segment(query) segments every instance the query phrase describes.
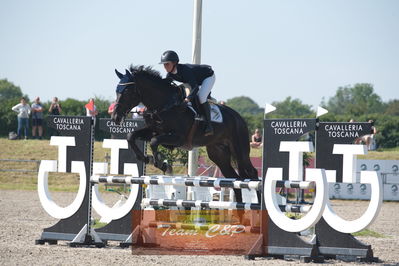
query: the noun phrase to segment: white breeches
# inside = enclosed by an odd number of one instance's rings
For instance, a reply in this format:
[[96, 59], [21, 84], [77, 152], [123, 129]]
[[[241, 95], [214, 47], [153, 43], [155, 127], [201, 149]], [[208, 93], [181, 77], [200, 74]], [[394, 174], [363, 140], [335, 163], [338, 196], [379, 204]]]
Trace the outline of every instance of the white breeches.
[[199, 89], [198, 93], [198, 97], [201, 104], [205, 103], [207, 100], [207, 98], [213, 87], [215, 82], [215, 74], [205, 79]]

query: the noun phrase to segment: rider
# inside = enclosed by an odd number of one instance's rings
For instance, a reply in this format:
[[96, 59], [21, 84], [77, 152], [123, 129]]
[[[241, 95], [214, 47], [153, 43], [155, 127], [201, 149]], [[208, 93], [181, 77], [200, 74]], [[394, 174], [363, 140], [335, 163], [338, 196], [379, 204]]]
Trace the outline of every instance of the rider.
[[200, 105], [200, 110], [204, 115], [206, 122], [205, 135], [213, 135], [213, 129], [210, 118], [210, 107], [207, 99], [215, 82], [215, 74], [210, 65], [194, 64], [179, 64], [179, 57], [175, 51], [167, 50], [162, 55], [160, 64], [163, 64], [165, 69], [168, 73], [166, 78], [172, 78], [172, 79], [180, 82], [187, 83], [191, 86], [191, 93], [185, 98], [185, 102], [191, 102], [197, 95]]

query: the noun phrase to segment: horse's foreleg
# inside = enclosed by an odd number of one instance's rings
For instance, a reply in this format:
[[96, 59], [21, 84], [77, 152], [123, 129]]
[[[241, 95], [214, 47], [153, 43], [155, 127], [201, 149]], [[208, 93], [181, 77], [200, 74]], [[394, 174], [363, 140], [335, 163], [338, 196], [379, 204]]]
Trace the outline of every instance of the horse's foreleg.
[[165, 145], [177, 147], [182, 146], [184, 143], [184, 138], [181, 137], [176, 135], [168, 134], [164, 134], [166, 135], [162, 135], [156, 136], [151, 139], [150, 146], [153, 154], [154, 160], [154, 166], [160, 169], [164, 172], [169, 168], [168, 164], [163, 162], [163, 158], [161, 154], [158, 151], [158, 146], [161, 145]]
[[144, 128], [139, 130], [129, 133], [127, 137], [127, 140], [130, 146], [133, 150], [136, 155], [137, 159], [143, 161], [147, 164], [149, 160], [136, 144], [135, 141], [137, 139], [141, 139], [145, 141], [149, 141], [151, 139], [152, 135], [152, 130], [148, 128]]

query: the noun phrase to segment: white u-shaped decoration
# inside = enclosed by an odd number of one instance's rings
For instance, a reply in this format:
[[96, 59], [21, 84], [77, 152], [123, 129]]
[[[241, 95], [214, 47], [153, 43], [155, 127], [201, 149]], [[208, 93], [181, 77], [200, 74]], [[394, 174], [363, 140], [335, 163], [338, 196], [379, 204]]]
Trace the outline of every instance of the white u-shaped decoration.
[[306, 169], [306, 181], [314, 181], [316, 184], [316, 194], [312, 208], [304, 217], [296, 220], [291, 219], [284, 214], [280, 209], [278, 205], [278, 200], [276, 194], [276, 182], [279, 180], [283, 180], [283, 168], [268, 168], [265, 179], [264, 188], [264, 197], [266, 206], [269, 216], [276, 225], [282, 229], [289, 232], [301, 232], [315, 225], [319, 221], [323, 214], [328, 197], [328, 185], [324, 169]]
[[38, 176], [38, 192], [40, 201], [45, 211], [51, 216], [55, 218], [62, 219], [68, 218], [77, 212], [81, 206], [83, 202], [85, 196], [87, 184], [86, 175], [86, 171], [85, 167], [84, 162], [80, 161], [72, 161], [71, 166], [71, 173], [79, 173], [80, 179], [79, 187], [77, 195], [74, 200], [69, 206], [65, 207], [60, 207], [54, 202], [48, 189], [48, 172], [57, 172], [57, 160], [42, 160], [40, 164]]
[[371, 196], [369, 205], [365, 213], [359, 218], [351, 221], [345, 220], [340, 217], [336, 214], [331, 206], [330, 202], [328, 199], [324, 212], [323, 217], [330, 226], [337, 231], [344, 233], [354, 233], [362, 230], [369, 226], [377, 217], [380, 211], [382, 205], [383, 199], [383, 187], [382, 180], [378, 176], [377, 172], [373, 171], [361, 171], [360, 182], [365, 183], [371, 184]]
[[[125, 203], [120, 206], [111, 208], [106, 205], [98, 189], [98, 184], [94, 184], [92, 188], [92, 202], [94, 210], [103, 218], [106, 220], [114, 220], [119, 219], [123, 217], [131, 211], [137, 199], [138, 194], [139, 186], [138, 184], [131, 184], [130, 188], [131, 190], [128, 198]], [[126, 178], [128, 179], [139, 176], [137, 164], [133, 163], [124, 163], [124, 175], [130, 175]], [[93, 163], [93, 175], [107, 174], [107, 168], [106, 163]]]

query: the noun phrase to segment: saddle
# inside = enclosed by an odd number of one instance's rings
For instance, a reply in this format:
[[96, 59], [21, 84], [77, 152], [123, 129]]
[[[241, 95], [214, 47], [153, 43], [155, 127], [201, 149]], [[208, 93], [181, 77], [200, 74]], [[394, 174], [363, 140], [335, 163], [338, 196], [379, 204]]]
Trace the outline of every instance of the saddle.
[[[211, 112], [211, 120], [212, 122], [221, 123], [223, 122], [222, 115], [218, 106], [217, 105], [217, 100], [211, 96], [211, 93], [208, 94], [207, 100], [210, 106]], [[196, 96], [192, 102], [186, 106], [194, 113], [195, 117], [196, 120], [200, 121], [204, 121], [204, 119], [203, 114], [202, 116], [200, 112], [198, 112], [200, 104], [197, 97]], [[191, 88], [189, 84], [185, 83], [179, 85], [173, 84], [180, 89], [179, 90], [181, 96], [181, 100], [184, 101], [185, 98], [190, 94]]]
[[[200, 121], [204, 121], [206, 119], [196, 110], [200, 110], [199, 107], [200, 104], [197, 97], [190, 103], [186, 104], [187, 108], [193, 112], [195, 118], [192, 126], [186, 139], [185, 144], [181, 148], [189, 150], [192, 150], [193, 146], [192, 144], [193, 138], [197, 129], [199, 125]], [[208, 97], [208, 101], [210, 105], [211, 113], [211, 122], [222, 123], [223, 121], [222, 114], [217, 104], [217, 102], [209, 93]], [[179, 103], [184, 104], [184, 99], [189, 95], [191, 87], [187, 84], [176, 85], [172, 80], [171, 84], [177, 88], [178, 88], [179, 93], [176, 100], [175, 104]]]

